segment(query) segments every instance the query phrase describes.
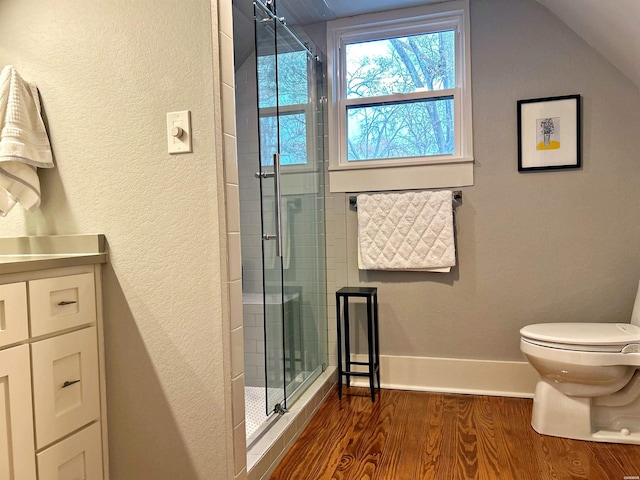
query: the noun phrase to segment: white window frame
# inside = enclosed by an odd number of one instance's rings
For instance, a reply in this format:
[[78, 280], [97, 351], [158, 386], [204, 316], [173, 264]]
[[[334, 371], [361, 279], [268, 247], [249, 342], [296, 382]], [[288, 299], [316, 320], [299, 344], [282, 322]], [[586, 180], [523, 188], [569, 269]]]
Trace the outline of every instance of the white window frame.
[[[329, 170], [330, 192], [374, 191], [455, 187], [473, 185], [472, 113], [471, 92], [471, 78], [468, 0], [454, 0], [442, 3], [364, 15], [331, 21], [327, 24], [329, 103], [329, 134], [330, 156]], [[345, 89], [346, 60], [344, 53], [346, 44], [380, 39], [434, 32], [453, 29], [456, 33], [456, 86], [451, 89], [375, 97], [347, 99]], [[348, 106], [406, 99], [424, 99], [453, 96], [454, 102], [454, 130], [455, 142], [453, 154], [406, 158], [347, 161], [346, 120]]]

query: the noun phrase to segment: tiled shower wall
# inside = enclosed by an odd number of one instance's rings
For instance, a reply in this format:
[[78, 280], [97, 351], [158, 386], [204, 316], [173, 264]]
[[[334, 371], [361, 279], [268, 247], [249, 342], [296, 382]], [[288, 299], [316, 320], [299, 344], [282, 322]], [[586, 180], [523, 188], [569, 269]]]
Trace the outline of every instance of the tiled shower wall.
[[262, 293], [262, 254], [260, 188], [259, 180], [254, 176], [259, 169], [258, 121], [256, 111], [257, 100], [255, 56], [251, 55], [236, 72], [236, 88], [239, 93], [236, 100], [236, 112], [240, 206], [242, 269], [245, 379], [245, 386], [265, 387], [265, 370], [264, 313], [262, 303], [253, 299]]
[[217, 17], [213, 19], [213, 24], [218, 26], [217, 38], [220, 57], [220, 79], [222, 128], [224, 168], [228, 272], [228, 293], [230, 325], [228, 335], [231, 351], [229, 356], [231, 375], [231, 410], [233, 433], [234, 480], [247, 480], [244, 387], [242, 304], [241, 266], [238, 175], [236, 140], [235, 105], [235, 89], [232, 0], [217, 0]]
[[240, 214], [242, 238], [242, 258], [243, 292], [256, 293], [262, 292], [262, 260], [260, 184], [254, 173], [259, 171], [258, 121], [256, 109], [257, 103], [255, 56], [251, 55], [236, 72], [236, 90], [241, 93], [237, 94], [236, 112], [239, 186], [240, 190]]
[[245, 386], [258, 387], [263, 387], [266, 385], [265, 378], [265, 360], [264, 355], [265, 351], [264, 332], [264, 313], [262, 304], [245, 302], [243, 306], [244, 340], [245, 380]]

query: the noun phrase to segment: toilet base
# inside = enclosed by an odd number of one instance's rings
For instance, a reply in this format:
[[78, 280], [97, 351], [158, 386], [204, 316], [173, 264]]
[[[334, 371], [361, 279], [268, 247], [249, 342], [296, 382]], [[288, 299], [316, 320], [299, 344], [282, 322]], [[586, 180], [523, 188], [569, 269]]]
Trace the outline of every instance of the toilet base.
[[[637, 427], [638, 419], [632, 418], [627, 428], [623, 427], [618, 430], [594, 426], [592, 422], [592, 414], [597, 413], [591, 410], [605, 408], [597, 406], [593, 407], [591, 398], [571, 397], [564, 394], [545, 381], [541, 380], [537, 383], [534, 399], [531, 424], [534, 430], [540, 434], [573, 439], [600, 442], [634, 444], [640, 444], [640, 431]], [[616, 407], [606, 407], [610, 409]]]

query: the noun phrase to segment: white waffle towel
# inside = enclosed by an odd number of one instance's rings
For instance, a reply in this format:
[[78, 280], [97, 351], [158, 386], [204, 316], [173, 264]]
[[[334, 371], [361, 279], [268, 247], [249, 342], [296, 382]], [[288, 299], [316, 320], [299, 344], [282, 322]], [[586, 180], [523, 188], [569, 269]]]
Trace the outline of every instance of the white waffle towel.
[[22, 79], [14, 67], [9, 65], [3, 68], [0, 74], [0, 216], [5, 216], [18, 201], [28, 211], [33, 211], [40, 205], [40, 184], [36, 167], [50, 168], [54, 166], [50, 144], [41, 114], [39, 96], [36, 86]]
[[359, 268], [369, 270], [393, 270], [408, 271], [419, 270], [447, 272], [455, 265], [455, 247], [453, 221], [452, 192], [446, 190], [382, 194], [360, 194], [357, 199], [359, 250]]

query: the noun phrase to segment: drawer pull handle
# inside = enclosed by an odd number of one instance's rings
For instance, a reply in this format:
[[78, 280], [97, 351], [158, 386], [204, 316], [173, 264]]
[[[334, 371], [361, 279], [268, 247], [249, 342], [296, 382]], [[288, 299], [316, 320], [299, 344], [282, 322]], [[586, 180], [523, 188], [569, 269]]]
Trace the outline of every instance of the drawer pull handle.
[[62, 386], [62, 388], [65, 388], [77, 383], [78, 383], [82, 380], [75, 380], [71, 381], [65, 381]]
[[64, 306], [79, 303], [76, 301], [60, 301], [58, 304], [58, 306]]

